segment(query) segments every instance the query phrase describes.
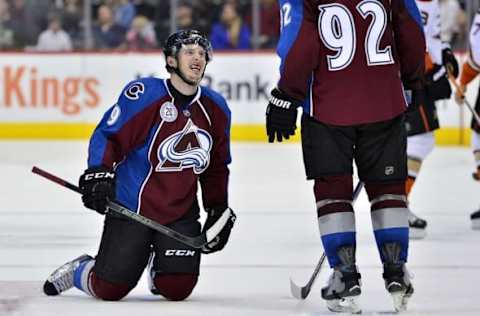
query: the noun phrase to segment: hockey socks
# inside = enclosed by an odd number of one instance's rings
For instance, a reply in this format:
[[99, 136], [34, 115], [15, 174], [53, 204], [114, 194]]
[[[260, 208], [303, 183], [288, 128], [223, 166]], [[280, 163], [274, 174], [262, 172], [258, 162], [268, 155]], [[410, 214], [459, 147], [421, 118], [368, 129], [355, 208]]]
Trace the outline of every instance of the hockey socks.
[[91, 296], [95, 296], [90, 288], [90, 277], [91, 271], [95, 263], [95, 259], [89, 259], [91, 260], [86, 260], [82, 262], [74, 272], [73, 277], [74, 275], [74, 286], [78, 289], [82, 291]]

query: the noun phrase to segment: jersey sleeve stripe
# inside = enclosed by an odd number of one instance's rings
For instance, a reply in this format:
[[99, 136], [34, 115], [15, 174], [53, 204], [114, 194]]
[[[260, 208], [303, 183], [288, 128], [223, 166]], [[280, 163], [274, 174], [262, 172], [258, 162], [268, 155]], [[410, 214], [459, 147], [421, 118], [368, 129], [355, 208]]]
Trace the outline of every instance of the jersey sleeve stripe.
[[[285, 8], [289, 9], [283, 12], [283, 18], [281, 22], [282, 26], [280, 41], [278, 43], [277, 49], [277, 53], [281, 59], [280, 72], [283, 72], [285, 60], [287, 56], [297, 37], [302, 25], [303, 17], [303, 0], [296, 0], [292, 1], [281, 1], [281, 11]], [[288, 26], [284, 23], [290, 23]], [[288, 3], [289, 7], [284, 7], [287, 5]]]
[[419, 26], [423, 33], [423, 25], [420, 13], [418, 8], [415, 2], [415, 0], [403, 0], [406, 8], [411, 17], [412, 17]]

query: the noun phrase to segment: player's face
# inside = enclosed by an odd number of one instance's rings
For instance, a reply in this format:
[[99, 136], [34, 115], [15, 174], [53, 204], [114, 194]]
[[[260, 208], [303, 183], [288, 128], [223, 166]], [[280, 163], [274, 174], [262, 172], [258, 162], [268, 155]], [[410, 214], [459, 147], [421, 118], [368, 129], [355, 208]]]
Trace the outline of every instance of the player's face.
[[178, 65], [179, 69], [184, 76], [190, 81], [199, 83], [201, 81], [206, 65], [206, 53], [204, 49], [200, 45], [196, 44], [191, 44], [189, 45], [185, 45], [180, 51], [178, 55]]

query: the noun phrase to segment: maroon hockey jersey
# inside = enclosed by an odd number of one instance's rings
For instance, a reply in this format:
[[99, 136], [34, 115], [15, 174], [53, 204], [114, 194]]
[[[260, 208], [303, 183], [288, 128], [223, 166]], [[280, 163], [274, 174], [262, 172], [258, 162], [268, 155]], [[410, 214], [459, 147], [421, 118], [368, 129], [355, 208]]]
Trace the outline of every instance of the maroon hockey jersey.
[[229, 172], [228, 165], [231, 161], [230, 150], [230, 111], [224, 98], [207, 87], [200, 87], [190, 104], [182, 105], [174, 98], [165, 80], [154, 78], [142, 78], [129, 83], [123, 90], [116, 104], [107, 111], [90, 139], [88, 167], [101, 166], [115, 167], [117, 177], [116, 186], [116, 200], [131, 210], [163, 224], [168, 224], [182, 217], [190, 208], [197, 198], [198, 181], [202, 190], [202, 200], [205, 208], [224, 207], [228, 206], [228, 184]]
[[420, 16], [414, 0], [280, 0], [282, 29], [277, 51], [281, 59], [279, 89], [298, 100], [304, 100], [304, 111], [323, 123], [342, 126], [376, 122], [390, 119], [405, 111], [406, 105], [402, 84], [408, 89], [420, 88], [424, 67], [425, 41]]

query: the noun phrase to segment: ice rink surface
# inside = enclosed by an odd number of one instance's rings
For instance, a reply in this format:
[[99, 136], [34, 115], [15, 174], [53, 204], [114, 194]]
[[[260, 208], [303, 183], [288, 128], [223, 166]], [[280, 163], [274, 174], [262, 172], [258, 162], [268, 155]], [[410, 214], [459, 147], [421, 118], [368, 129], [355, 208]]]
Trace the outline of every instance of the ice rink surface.
[[[30, 173], [32, 166], [36, 165], [75, 183], [85, 167], [87, 142], [11, 142], [7, 141], [0, 144], [0, 315], [63, 315], [143, 316], [156, 315], [253, 315], [257, 316], [280, 315], [331, 315], [320, 296], [320, 290], [331, 272], [325, 266], [306, 301], [298, 301], [290, 296], [289, 281], [290, 276], [299, 284], [305, 284], [322, 252], [319, 235], [311, 183], [305, 181], [300, 144], [259, 144], [235, 143], [232, 147], [233, 162], [231, 166], [230, 204], [239, 216], [229, 244], [223, 252], [203, 257], [199, 282], [190, 298], [183, 302], [168, 302], [149, 293], [145, 275], [135, 289], [122, 302], [104, 302], [88, 297], [74, 288], [58, 297], [47, 297], [42, 294], [41, 287], [46, 277], [61, 264], [83, 253], [96, 254], [102, 226], [102, 217], [94, 212], [84, 209], [77, 194]], [[469, 216], [480, 205], [480, 185], [471, 180], [473, 157], [468, 148], [444, 147], [435, 149], [424, 165], [411, 197], [411, 209], [429, 222], [426, 240], [410, 242], [409, 268], [414, 275], [415, 293], [405, 315], [480, 315], [480, 231], [471, 231]], [[362, 276], [363, 292], [360, 300], [364, 315], [384, 315], [393, 313], [391, 301], [385, 290], [381, 276], [382, 270], [372, 234], [367, 197], [363, 191], [356, 205], [357, 227], [357, 262]]]

